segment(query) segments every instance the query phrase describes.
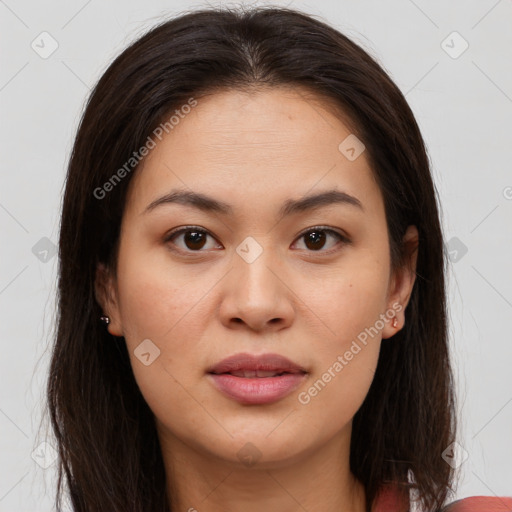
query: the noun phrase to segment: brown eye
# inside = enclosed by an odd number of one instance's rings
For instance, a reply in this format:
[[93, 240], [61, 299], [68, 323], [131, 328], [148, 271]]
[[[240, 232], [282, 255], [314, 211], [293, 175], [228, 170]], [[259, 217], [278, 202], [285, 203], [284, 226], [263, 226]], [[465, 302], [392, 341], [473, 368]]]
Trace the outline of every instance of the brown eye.
[[197, 231], [187, 231], [184, 235], [184, 242], [187, 248], [195, 250], [200, 249], [204, 246], [206, 241], [206, 237], [205, 233]]
[[[167, 242], [171, 242], [183, 251], [202, 252], [201, 250], [206, 246], [208, 237], [213, 238], [207, 231], [192, 227], [188, 227], [175, 231], [168, 236], [165, 241]], [[181, 239], [181, 243], [174, 242]]]
[[312, 250], [319, 250], [324, 246], [326, 238], [325, 232], [321, 231], [310, 231], [305, 235], [305, 243], [308, 248]]
[[307, 250], [319, 252], [328, 252], [329, 249], [336, 246], [336, 243], [333, 244], [324, 251], [320, 250], [324, 248], [329, 237], [338, 239], [338, 243], [340, 241], [348, 243], [348, 239], [339, 233], [333, 230], [320, 227], [315, 228], [311, 228], [300, 236], [299, 240], [303, 239]]
[[[170, 242], [180, 250], [186, 252], [204, 252], [208, 249], [219, 247], [215, 245], [208, 247], [208, 237], [215, 240], [208, 232], [202, 229], [192, 226], [176, 230], [166, 237], [165, 242]], [[330, 249], [337, 246], [340, 241], [344, 243], [350, 243], [349, 239], [341, 234], [331, 229], [320, 227], [311, 228], [300, 236], [297, 240], [304, 240], [305, 249], [312, 252], [330, 252]], [[329, 247], [329, 239], [334, 240]], [[327, 244], [327, 250], [323, 250]]]

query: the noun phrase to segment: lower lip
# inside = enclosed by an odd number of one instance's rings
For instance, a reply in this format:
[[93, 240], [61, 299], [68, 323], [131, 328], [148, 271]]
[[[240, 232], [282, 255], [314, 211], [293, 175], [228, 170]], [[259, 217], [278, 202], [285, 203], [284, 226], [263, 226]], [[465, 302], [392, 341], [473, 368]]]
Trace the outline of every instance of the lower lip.
[[303, 373], [296, 374], [284, 374], [280, 376], [271, 377], [251, 378], [238, 377], [230, 374], [209, 374], [216, 388], [226, 396], [242, 404], [267, 404], [275, 402], [283, 398], [288, 395], [301, 384], [305, 377]]

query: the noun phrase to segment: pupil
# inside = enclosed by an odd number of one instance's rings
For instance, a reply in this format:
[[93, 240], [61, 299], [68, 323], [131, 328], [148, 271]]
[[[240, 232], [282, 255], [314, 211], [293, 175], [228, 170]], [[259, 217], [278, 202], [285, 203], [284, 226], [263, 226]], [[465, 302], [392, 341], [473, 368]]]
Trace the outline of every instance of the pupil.
[[[205, 242], [204, 237], [204, 233], [195, 231], [188, 231], [185, 235], [185, 241], [188, 247], [192, 249], [199, 249], [203, 247]], [[192, 245], [192, 247], [189, 246], [190, 242]], [[201, 237], [203, 237], [203, 240], [200, 240]]]
[[[325, 233], [322, 232], [312, 231], [307, 236], [306, 244], [309, 248], [316, 249], [320, 249], [325, 241]], [[312, 242], [313, 243], [313, 247], [308, 246], [308, 242]]]

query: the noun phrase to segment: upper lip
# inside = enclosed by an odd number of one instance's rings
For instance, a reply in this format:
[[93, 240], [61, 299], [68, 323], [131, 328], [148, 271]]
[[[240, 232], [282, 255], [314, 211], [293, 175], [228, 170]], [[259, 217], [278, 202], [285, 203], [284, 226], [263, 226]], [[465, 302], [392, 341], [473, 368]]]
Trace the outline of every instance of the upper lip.
[[228, 373], [236, 371], [255, 371], [259, 370], [266, 371], [274, 371], [278, 373], [286, 372], [289, 373], [307, 373], [304, 368], [285, 357], [278, 354], [269, 353], [258, 355], [254, 355], [247, 353], [239, 353], [226, 358], [209, 368], [206, 372], [217, 374]]

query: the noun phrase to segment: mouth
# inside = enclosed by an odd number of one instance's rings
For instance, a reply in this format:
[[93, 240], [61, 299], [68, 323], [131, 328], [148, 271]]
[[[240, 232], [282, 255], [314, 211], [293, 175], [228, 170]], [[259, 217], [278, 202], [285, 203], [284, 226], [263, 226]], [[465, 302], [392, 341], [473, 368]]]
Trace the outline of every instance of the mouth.
[[258, 355], [254, 355], [247, 353], [236, 354], [224, 359], [207, 370], [208, 373], [217, 374], [224, 374], [229, 373], [241, 377], [259, 377], [263, 378], [268, 377], [272, 377], [284, 373], [306, 373], [305, 368], [285, 357], [278, 354], [274, 354], [270, 353]]
[[237, 370], [239, 371], [223, 372], [209, 372], [213, 375], [231, 375], [242, 378], [264, 378], [275, 377], [284, 375], [289, 374], [295, 374], [306, 373], [298, 370], [282, 371], [260, 370]]
[[266, 354], [257, 356], [249, 354], [236, 354], [208, 369], [208, 375], [215, 388], [227, 397], [242, 404], [251, 405], [258, 405], [274, 403], [286, 397], [304, 381], [308, 372], [304, 368], [284, 357], [276, 354]]

